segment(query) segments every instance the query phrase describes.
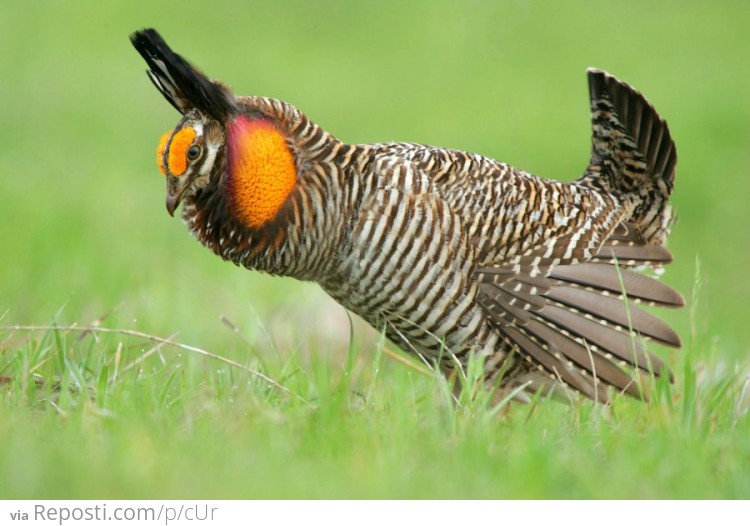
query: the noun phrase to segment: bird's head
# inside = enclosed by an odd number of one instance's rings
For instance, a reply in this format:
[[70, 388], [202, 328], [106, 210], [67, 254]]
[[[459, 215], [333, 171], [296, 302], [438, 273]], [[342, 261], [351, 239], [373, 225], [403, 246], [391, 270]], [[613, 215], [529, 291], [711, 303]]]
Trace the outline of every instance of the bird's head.
[[167, 187], [166, 207], [171, 216], [186, 195], [193, 195], [206, 188], [210, 180], [217, 172], [219, 153], [224, 150], [225, 138], [225, 130], [217, 121], [208, 119], [195, 110], [191, 110], [183, 117], [175, 128], [163, 134], [157, 148], [157, 163], [162, 174], [166, 177]]
[[253, 97], [237, 97], [222, 83], [211, 80], [170, 49], [154, 29], [145, 29], [131, 35], [131, 41], [149, 65], [148, 76], [163, 95], [183, 116], [174, 129], [163, 134], [157, 148], [157, 163], [167, 182], [166, 207], [171, 216], [183, 200], [194, 197], [203, 192], [214, 192], [225, 198], [231, 211], [241, 223], [250, 228], [260, 227], [275, 217], [297, 182], [297, 158], [286, 134], [275, 115]]

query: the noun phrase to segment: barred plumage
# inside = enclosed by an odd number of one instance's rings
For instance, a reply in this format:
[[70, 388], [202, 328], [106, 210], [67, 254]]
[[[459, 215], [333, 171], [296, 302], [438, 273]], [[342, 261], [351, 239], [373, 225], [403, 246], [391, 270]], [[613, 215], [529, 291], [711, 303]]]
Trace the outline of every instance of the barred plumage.
[[[484, 357], [487, 381], [545, 391], [562, 384], [602, 403], [610, 398], [608, 387], [644, 399], [648, 392], [638, 380], [648, 373], [670, 374], [664, 363], [645, 348], [645, 339], [678, 348], [681, 340], [668, 325], [636, 305], [641, 304], [675, 307], [684, 304], [678, 292], [637, 270], [645, 266], [658, 270], [672, 259], [664, 245], [673, 218], [667, 201], [673, 187], [676, 152], [667, 127], [641, 94], [601, 70], [589, 70], [593, 132], [591, 161], [582, 178], [569, 184], [543, 180], [492, 159], [460, 151], [403, 143], [352, 145], [337, 140], [288, 103], [264, 97], [235, 97], [224, 84], [212, 81], [172, 52], [154, 30], [143, 30], [130, 37], [149, 65], [149, 77], [183, 117], [157, 152], [167, 180], [167, 208], [171, 214], [183, 202], [183, 218], [200, 242], [222, 257], [246, 268], [318, 282], [335, 300], [384, 332], [394, 343], [449, 372], [461, 368], [472, 351]], [[188, 146], [183, 129], [193, 138]]]

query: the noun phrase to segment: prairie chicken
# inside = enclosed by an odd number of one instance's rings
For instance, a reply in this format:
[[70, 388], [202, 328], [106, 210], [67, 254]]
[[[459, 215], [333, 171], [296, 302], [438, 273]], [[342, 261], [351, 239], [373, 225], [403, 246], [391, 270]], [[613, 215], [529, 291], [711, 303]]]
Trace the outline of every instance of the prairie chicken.
[[156, 31], [148, 29], [131, 34], [132, 43], [148, 64], [150, 80], [182, 116], [176, 127], [162, 136], [156, 157], [167, 184], [166, 208], [172, 216], [181, 203], [184, 222], [201, 243], [221, 257], [245, 268], [317, 282], [336, 301], [385, 333], [396, 345], [451, 374], [461, 370], [472, 352], [484, 358], [486, 382], [508, 389], [524, 385], [532, 392], [547, 392], [560, 384], [601, 402], [610, 400], [612, 389], [645, 399], [641, 378], [671, 374], [663, 361], [646, 349], [644, 340], [679, 348], [680, 338], [667, 324], [634, 304], [676, 307], [685, 303], [679, 293], [652, 277], [673, 259], [664, 245], [673, 219], [668, 200], [673, 187], [676, 153], [667, 125], [640, 93], [600, 69], [588, 70], [593, 130], [591, 160], [582, 177], [570, 184], [545, 180], [486, 157], [461, 151], [407, 143], [356, 145], [339, 141], [290, 104], [272, 98], [235, 96], [226, 85], [210, 79], [172, 51]]

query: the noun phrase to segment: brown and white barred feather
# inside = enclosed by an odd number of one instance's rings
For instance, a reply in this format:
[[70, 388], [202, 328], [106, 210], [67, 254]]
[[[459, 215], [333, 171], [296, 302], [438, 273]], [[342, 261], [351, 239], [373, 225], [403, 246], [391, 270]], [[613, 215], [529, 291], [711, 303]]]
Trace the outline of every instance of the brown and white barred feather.
[[[372, 256], [391, 263], [386, 269], [378, 265], [362, 277], [375, 276], [374, 282], [363, 281], [365, 290], [376, 289], [378, 301], [369, 304], [367, 293], [351, 302], [340, 290], [329, 293], [374, 324], [385, 323], [388, 336], [409, 350], [435, 358], [436, 354], [447, 358], [446, 367], [472, 349], [487, 357], [489, 378], [502, 369], [507, 376], [512, 353], [524, 358], [528, 366], [509, 369], [532, 382], [532, 387], [546, 389], [558, 380], [600, 402], [608, 400], [607, 386], [637, 397], [647, 396], [640, 379], [644, 373], [670, 374], [662, 361], [645, 348], [644, 339], [679, 348], [681, 340], [669, 326], [636, 305], [682, 306], [682, 297], [666, 285], [629, 268], [647, 266], [658, 268], [672, 260], [663, 245], [672, 217], [667, 202], [674, 178], [675, 150], [665, 124], [640, 94], [601, 71], [589, 71], [594, 126], [592, 161], [583, 178], [571, 185], [542, 180], [501, 163], [468, 153], [409, 144], [392, 144], [372, 147], [369, 154], [385, 161], [375, 167], [390, 189], [390, 201], [382, 197], [367, 220], [381, 227], [360, 241], [369, 251], [354, 256], [367, 272]], [[438, 232], [455, 235], [445, 256], [475, 259], [472, 275], [478, 289], [463, 281], [448, 294], [438, 293], [451, 273], [424, 274], [430, 263], [441, 269], [445, 262], [413, 257], [446, 242]], [[446, 206], [459, 217], [416, 235], [411, 219], [423, 205], [442, 210]], [[393, 173], [413, 173], [431, 182], [397, 194]], [[451, 227], [457, 223], [473, 249], [467, 252]], [[411, 248], [412, 254], [390, 249], [394, 230], [401, 247]], [[480, 305], [481, 317], [475, 311], [457, 306]], [[426, 298], [414, 312], [415, 298]], [[427, 203], [414, 203], [414, 192]], [[411, 299], [404, 310], [401, 298]]]
[[[258, 232], [249, 231], [223, 217], [223, 235], [216, 234], [220, 224], [195, 219], [222, 206], [187, 202], [186, 219], [201, 240], [224, 257], [249, 268], [318, 282], [334, 299], [384, 332], [397, 345], [444, 369], [458, 369], [471, 351], [486, 357], [488, 382], [502, 371], [501, 384], [510, 386], [529, 381], [531, 390], [548, 390], [560, 382], [598, 401], [609, 400], [607, 386], [637, 397], [645, 397], [639, 378], [643, 373], [668, 374], [663, 362], [645, 349], [644, 339], [679, 347], [679, 337], [663, 322], [636, 305], [680, 306], [681, 295], [652, 278], [629, 269], [634, 266], [660, 266], [672, 260], [663, 245], [671, 217], [667, 203], [673, 180], [674, 149], [665, 126], [641, 95], [601, 72], [590, 71], [594, 128], [592, 161], [583, 177], [572, 184], [543, 180], [486, 157], [453, 150], [401, 143], [352, 146], [339, 142], [293, 107], [273, 99], [238, 97], [238, 101], [273, 117], [287, 135], [297, 158], [300, 181], [278, 218]], [[623, 122], [613, 101], [628, 108], [628, 118]], [[622, 131], [636, 127], [640, 126], [637, 139]], [[652, 146], [647, 137], [658, 137], [659, 148]]]
[[[184, 118], [178, 126], [195, 121], [214, 149], [202, 155], [191, 190], [174, 198], [172, 208], [184, 197], [183, 219], [201, 242], [223, 258], [248, 268], [317, 282], [337, 301], [386, 333], [396, 344], [445, 370], [460, 369], [471, 351], [485, 357], [486, 379], [510, 387], [530, 382], [529, 389], [547, 391], [560, 383], [602, 402], [609, 400], [608, 386], [637, 397], [646, 397], [638, 379], [646, 373], [669, 374], [663, 362], [645, 348], [644, 340], [675, 347], [681, 344], [673, 330], [638, 305], [679, 306], [684, 303], [677, 291], [635, 270], [639, 267], [659, 268], [672, 260], [664, 245], [672, 219], [668, 200], [673, 187], [676, 152], [667, 127], [640, 93], [600, 70], [589, 70], [593, 133], [591, 161], [582, 178], [570, 184], [543, 180], [486, 157], [458, 151], [411, 144], [349, 145], [337, 140], [288, 103], [261, 97], [235, 97], [224, 84], [212, 81], [171, 50], [153, 29], [134, 33], [130, 39], [149, 65], [149, 78]], [[243, 223], [234, 212], [227, 190], [227, 124], [237, 117], [269, 121], [283, 134], [296, 166], [296, 184], [271, 220], [252, 226]]]

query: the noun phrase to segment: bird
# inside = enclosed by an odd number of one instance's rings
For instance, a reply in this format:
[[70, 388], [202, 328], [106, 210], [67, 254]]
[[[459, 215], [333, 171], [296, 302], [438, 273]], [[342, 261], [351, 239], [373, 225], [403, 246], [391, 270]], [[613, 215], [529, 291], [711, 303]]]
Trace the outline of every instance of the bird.
[[130, 34], [131, 43], [146, 62], [148, 78], [181, 116], [176, 126], [161, 137], [156, 153], [157, 163], [166, 180], [166, 209], [171, 216], [182, 205], [182, 219], [198, 241], [223, 259], [250, 270], [315, 282], [333, 299], [383, 333], [395, 345], [451, 379], [463, 374], [472, 355], [483, 363], [481, 382], [529, 402], [532, 396], [562, 396], [607, 404], [621, 395], [649, 401], [655, 378], [674, 378], [667, 363], [648, 347], [649, 342], [679, 349], [680, 337], [668, 324], [643, 307], [682, 307], [685, 301], [678, 291], [658, 279], [673, 257], [665, 245], [675, 217], [670, 202], [678, 156], [667, 124], [640, 92], [601, 69], [587, 69], [592, 129], [591, 158], [582, 175], [569, 183], [540, 178], [505, 163], [470, 152], [411, 143], [349, 144], [334, 137], [293, 105], [275, 98], [236, 95], [225, 83], [210, 78], [170, 48], [157, 31], [148, 27]]

